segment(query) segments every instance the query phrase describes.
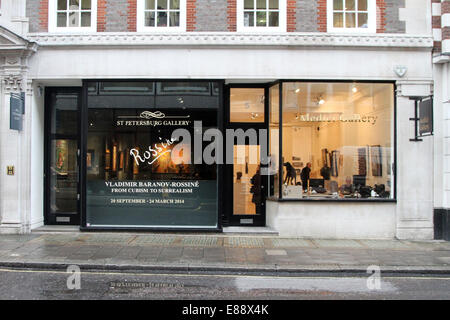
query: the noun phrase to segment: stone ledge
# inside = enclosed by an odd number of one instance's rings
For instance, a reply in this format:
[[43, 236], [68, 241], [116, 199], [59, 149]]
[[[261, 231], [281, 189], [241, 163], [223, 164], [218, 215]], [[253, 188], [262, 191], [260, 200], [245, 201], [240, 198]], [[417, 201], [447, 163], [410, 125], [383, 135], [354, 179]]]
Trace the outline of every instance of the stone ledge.
[[41, 46], [272, 46], [340, 47], [357, 47], [424, 48], [431, 49], [433, 45], [433, 37], [424, 35], [384, 34], [338, 34], [316, 33], [291, 33], [265, 34], [223, 33], [198, 32], [194, 33], [112, 33], [78, 34], [31, 33], [26, 37], [31, 41], [37, 42]]

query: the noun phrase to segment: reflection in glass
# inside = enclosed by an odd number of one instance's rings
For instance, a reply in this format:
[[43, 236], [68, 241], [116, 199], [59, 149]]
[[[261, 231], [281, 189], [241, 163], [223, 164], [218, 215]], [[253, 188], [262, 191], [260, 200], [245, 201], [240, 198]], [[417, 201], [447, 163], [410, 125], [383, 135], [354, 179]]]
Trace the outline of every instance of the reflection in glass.
[[335, 28], [339, 28], [343, 27], [343, 13], [334, 13], [333, 18], [333, 24]]
[[167, 26], [167, 12], [163, 12], [159, 11], [157, 13], [157, 26], [159, 27], [163, 27]]
[[266, 0], [258, 0], [256, 1], [257, 3], [257, 9], [266, 9]]
[[77, 135], [78, 131], [78, 96], [75, 94], [65, 94], [61, 93], [55, 94], [54, 92], [51, 96], [51, 104], [53, 108], [51, 115], [51, 119], [50, 126], [52, 134], [69, 135]]
[[345, 8], [348, 12], [350, 10], [354, 10], [356, 9], [355, 6], [355, 0], [345, 0]]
[[358, 11], [367, 11], [367, 0], [358, 0]]
[[366, 13], [359, 13], [358, 16], [358, 27], [365, 28], [369, 27], [368, 26], [368, 14]]
[[91, 0], [82, 0], [82, 4], [81, 9], [84, 10], [90, 10], [91, 8]]
[[254, 12], [250, 11], [248, 12], [244, 12], [244, 26], [249, 27], [253, 27], [254, 25]]
[[269, 26], [272, 27], [278, 27], [279, 25], [279, 16], [278, 12], [269, 12]]
[[111, 94], [122, 94], [131, 93], [135, 94], [139, 93], [144, 94], [152, 94], [153, 92], [154, 82], [148, 82], [142, 81], [138, 82], [128, 81], [130, 82], [114, 81], [110, 81], [108, 82], [100, 82], [100, 93]]
[[58, 11], [57, 16], [57, 27], [66, 27], [67, 25], [67, 14], [65, 13], [59, 13]]
[[[331, 83], [285, 82], [283, 86], [282, 142], [283, 156], [283, 198], [362, 199], [392, 199], [394, 195], [393, 174], [393, 124], [394, 92], [392, 84], [380, 83]], [[271, 143], [277, 143], [271, 139]]]
[[279, 0], [269, 0], [269, 9], [278, 9], [279, 7]]
[[146, 11], [145, 14], [145, 26], [150, 26], [154, 27], [155, 25], [155, 12], [153, 11]]
[[259, 145], [234, 145], [233, 184], [233, 215], [252, 215], [261, 213], [261, 205], [263, 198], [261, 185], [260, 156], [260, 149]]
[[180, 15], [180, 13], [178, 12], [170, 12], [170, 22], [169, 26], [172, 27], [176, 27], [180, 25], [179, 19]]
[[180, 0], [171, 0], [170, 3], [170, 9], [180, 9]]
[[81, 27], [89, 27], [91, 24], [91, 13], [89, 12], [82, 12], [81, 15]]
[[167, 1], [169, 0], [157, 0], [157, 9], [167, 9]]
[[334, 0], [333, 5], [334, 10], [343, 10], [343, 1], [345, 0]]
[[250, 122], [264, 122], [264, 88], [230, 88], [230, 122], [239, 122], [243, 123]]
[[257, 26], [265, 26], [267, 25], [266, 16], [266, 12], [263, 12], [257, 11], [257, 17], [256, 15], [257, 22]]
[[345, 16], [345, 22], [346, 28], [354, 28], [356, 25], [356, 17], [355, 13], [346, 13]]
[[210, 95], [210, 82], [175, 82], [169, 81], [171, 82], [162, 82], [158, 83], [157, 88], [157, 93], [162, 95], [167, 94], [199, 94]]
[[51, 213], [58, 213], [77, 214], [77, 181], [78, 177], [77, 154], [77, 140], [59, 139], [51, 140], [51, 152], [50, 175], [50, 190], [49, 194], [50, 208]]
[[254, 9], [254, 0], [244, 0], [244, 9]]
[[58, 0], [57, 9], [58, 10], [67, 10], [67, 0]]
[[279, 151], [280, 153], [279, 143], [279, 83], [269, 88], [269, 161], [270, 159], [269, 166], [268, 184], [269, 186], [269, 197], [274, 197], [278, 198], [279, 194]]
[[[194, 151], [188, 138], [175, 141], [170, 140], [175, 129], [184, 129], [194, 138], [194, 121], [201, 121], [204, 131], [218, 126], [218, 109], [220, 95], [213, 95], [211, 91], [212, 82], [170, 82], [157, 82], [157, 99], [166, 100], [173, 97], [159, 97], [161, 91], [177, 92], [175, 97], [191, 101], [207, 106], [188, 109], [174, 105], [162, 107], [149, 107], [138, 93], [131, 95], [121, 91], [93, 96], [87, 95], [88, 111], [88, 127], [86, 149], [86, 227], [98, 226], [121, 227], [121, 226], [146, 227], [153, 226], [166, 228], [183, 227], [216, 228], [218, 220], [217, 166], [213, 164], [197, 163], [193, 161]], [[115, 98], [128, 99], [134, 108], [119, 108], [111, 95]], [[184, 90], [203, 90], [207, 88], [207, 94], [193, 92], [187, 96], [180, 94]], [[117, 88], [133, 88], [138, 82], [130, 82], [130, 86], [117, 82]], [[109, 82], [103, 82], [102, 90], [109, 87]], [[210, 142], [206, 141], [201, 144], [202, 151]], [[148, 87], [151, 82], [142, 82]], [[100, 102], [90, 104], [90, 100]]]
[[78, 27], [79, 25], [79, 11], [77, 12], [69, 12], [69, 27]]
[[156, 9], [155, 8], [155, 0], [146, 0], [145, 3], [145, 9], [152, 10]]

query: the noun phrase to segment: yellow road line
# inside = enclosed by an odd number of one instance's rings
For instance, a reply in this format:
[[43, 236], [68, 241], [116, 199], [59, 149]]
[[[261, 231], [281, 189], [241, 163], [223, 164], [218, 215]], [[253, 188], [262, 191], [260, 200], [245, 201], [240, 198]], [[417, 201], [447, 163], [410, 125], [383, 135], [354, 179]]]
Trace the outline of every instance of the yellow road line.
[[[284, 276], [244, 275], [220, 274], [183, 274], [151, 273], [110, 272], [82, 271], [82, 274], [87, 275], [117, 275], [140, 276], [146, 276], [189, 277], [208, 277], [231, 278], [268, 278], [291, 279], [332, 279], [355, 278], [360, 278], [365, 279], [363, 276], [344, 276], [340, 277], [332, 276], [321, 276], [317, 277], [313, 276]], [[0, 272], [21, 273], [54, 273], [67, 274], [67, 271], [47, 270], [31, 270], [9, 269], [0, 269]], [[405, 276], [401, 277], [389, 276], [381, 276], [382, 279], [398, 279], [421, 280], [450, 280], [450, 277], [439, 277], [439, 274], [435, 277], [413, 277]]]

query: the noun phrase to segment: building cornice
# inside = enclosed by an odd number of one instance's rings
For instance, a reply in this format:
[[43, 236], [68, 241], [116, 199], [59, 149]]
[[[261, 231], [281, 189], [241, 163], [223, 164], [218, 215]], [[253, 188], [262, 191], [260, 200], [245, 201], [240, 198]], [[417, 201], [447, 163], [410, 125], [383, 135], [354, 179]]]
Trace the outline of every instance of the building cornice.
[[30, 33], [27, 38], [43, 47], [48, 46], [263, 46], [267, 47], [282, 46], [329, 47], [359, 47], [414, 48], [431, 49], [433, 45], [433, 36], [419, 35], [389, 34], [339, 34], [317, 33], [282, 33], [278, 34], [234, 33], [190, 33], [106, 33], [84, 34], [66, 34]]

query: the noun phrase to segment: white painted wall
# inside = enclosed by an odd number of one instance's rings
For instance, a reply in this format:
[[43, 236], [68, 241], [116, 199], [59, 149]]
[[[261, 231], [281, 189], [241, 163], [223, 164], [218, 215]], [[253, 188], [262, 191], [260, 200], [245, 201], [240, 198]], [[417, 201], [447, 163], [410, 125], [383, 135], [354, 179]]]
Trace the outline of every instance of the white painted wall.
[[431, 1], [425, 0], [405, 0], [405, 7], [399, 9], [399, 18], [401, 21], [405, 21], [407, 34], [431, 34], [432, 30], [431, 23]]
[[19, 35], [24, 36], [28, 31], [28, 18], [26, 18], [26, 0], [2, 0], [0, 10], [0, 25], [12, 31]]
[[311, 238], [334, 239], [393, 239], [396, 235], [396, 207], [395, 203], [381, 203], [377, 204], [367, 203], [348, 203], [326, 202], [319, 203], [313, 202], [282, 202], [266, 201], [267, 219], [267, 225], [278, 231], [280, 236], [291, 237]]
[[434, 162], [435, 166], [434, 179], [434, 187], [436, 191], [434, 195], [434, 208], [450, 208], [450, 79], [450, 64], [447, 59], [447, 62], [434, 64], [434, 76], [435, 80], [434, 87], [434, 136], [435, 140], [434, 149]]
[[41, 95], [37, 84], [33, 84], [33, 89], [34, 95], [32, 96], [31, 111], [31, 174], [31, 229], [42, 226], [44, 222], [44, 173], [44, 117], [45, 113], [44, 108], [44, 94]]
[[[407, 97], [400, 95], [397, 99], [397, 211], [397, 237], [401, 239], [433, 239], [433, 174], [434, 170], [433, 161], [433, 152], [434, 136], [424, 137], [422, 142], [413, 142], [408, 140], [414, 137], [414, 129], [413, 122], [408, 119], [414, 117], [414, 102]], [[431, 87], [429, 87], [427, 96], [431, 94]]]
[[288, 50], [281, 48], [216, 48], [208, 47], [184, 48], [180, 47], [162, 48], [135, 48], [121, 49], [88, 47], [90, 48], [71, 47], [66, 49], [61, 48], [57, 50], [47, 47], [40, 47], [39, 52], [30, 59], [30, 78], [37, 79], [129, 78], [201, 78], [237, 80], [241, 79], [280, 79], [284, 78], [305, 79], [395, 80], [399, 79], [393, 71], [395, 66], [402, 65], [408, 68], [405, 80], [432, 80], [432, 66], [429, 49], [410, 50], [390, 48], [385, 50], [375, 49], [356, 50], [351, 48], [312, 49], [292, 48]]

